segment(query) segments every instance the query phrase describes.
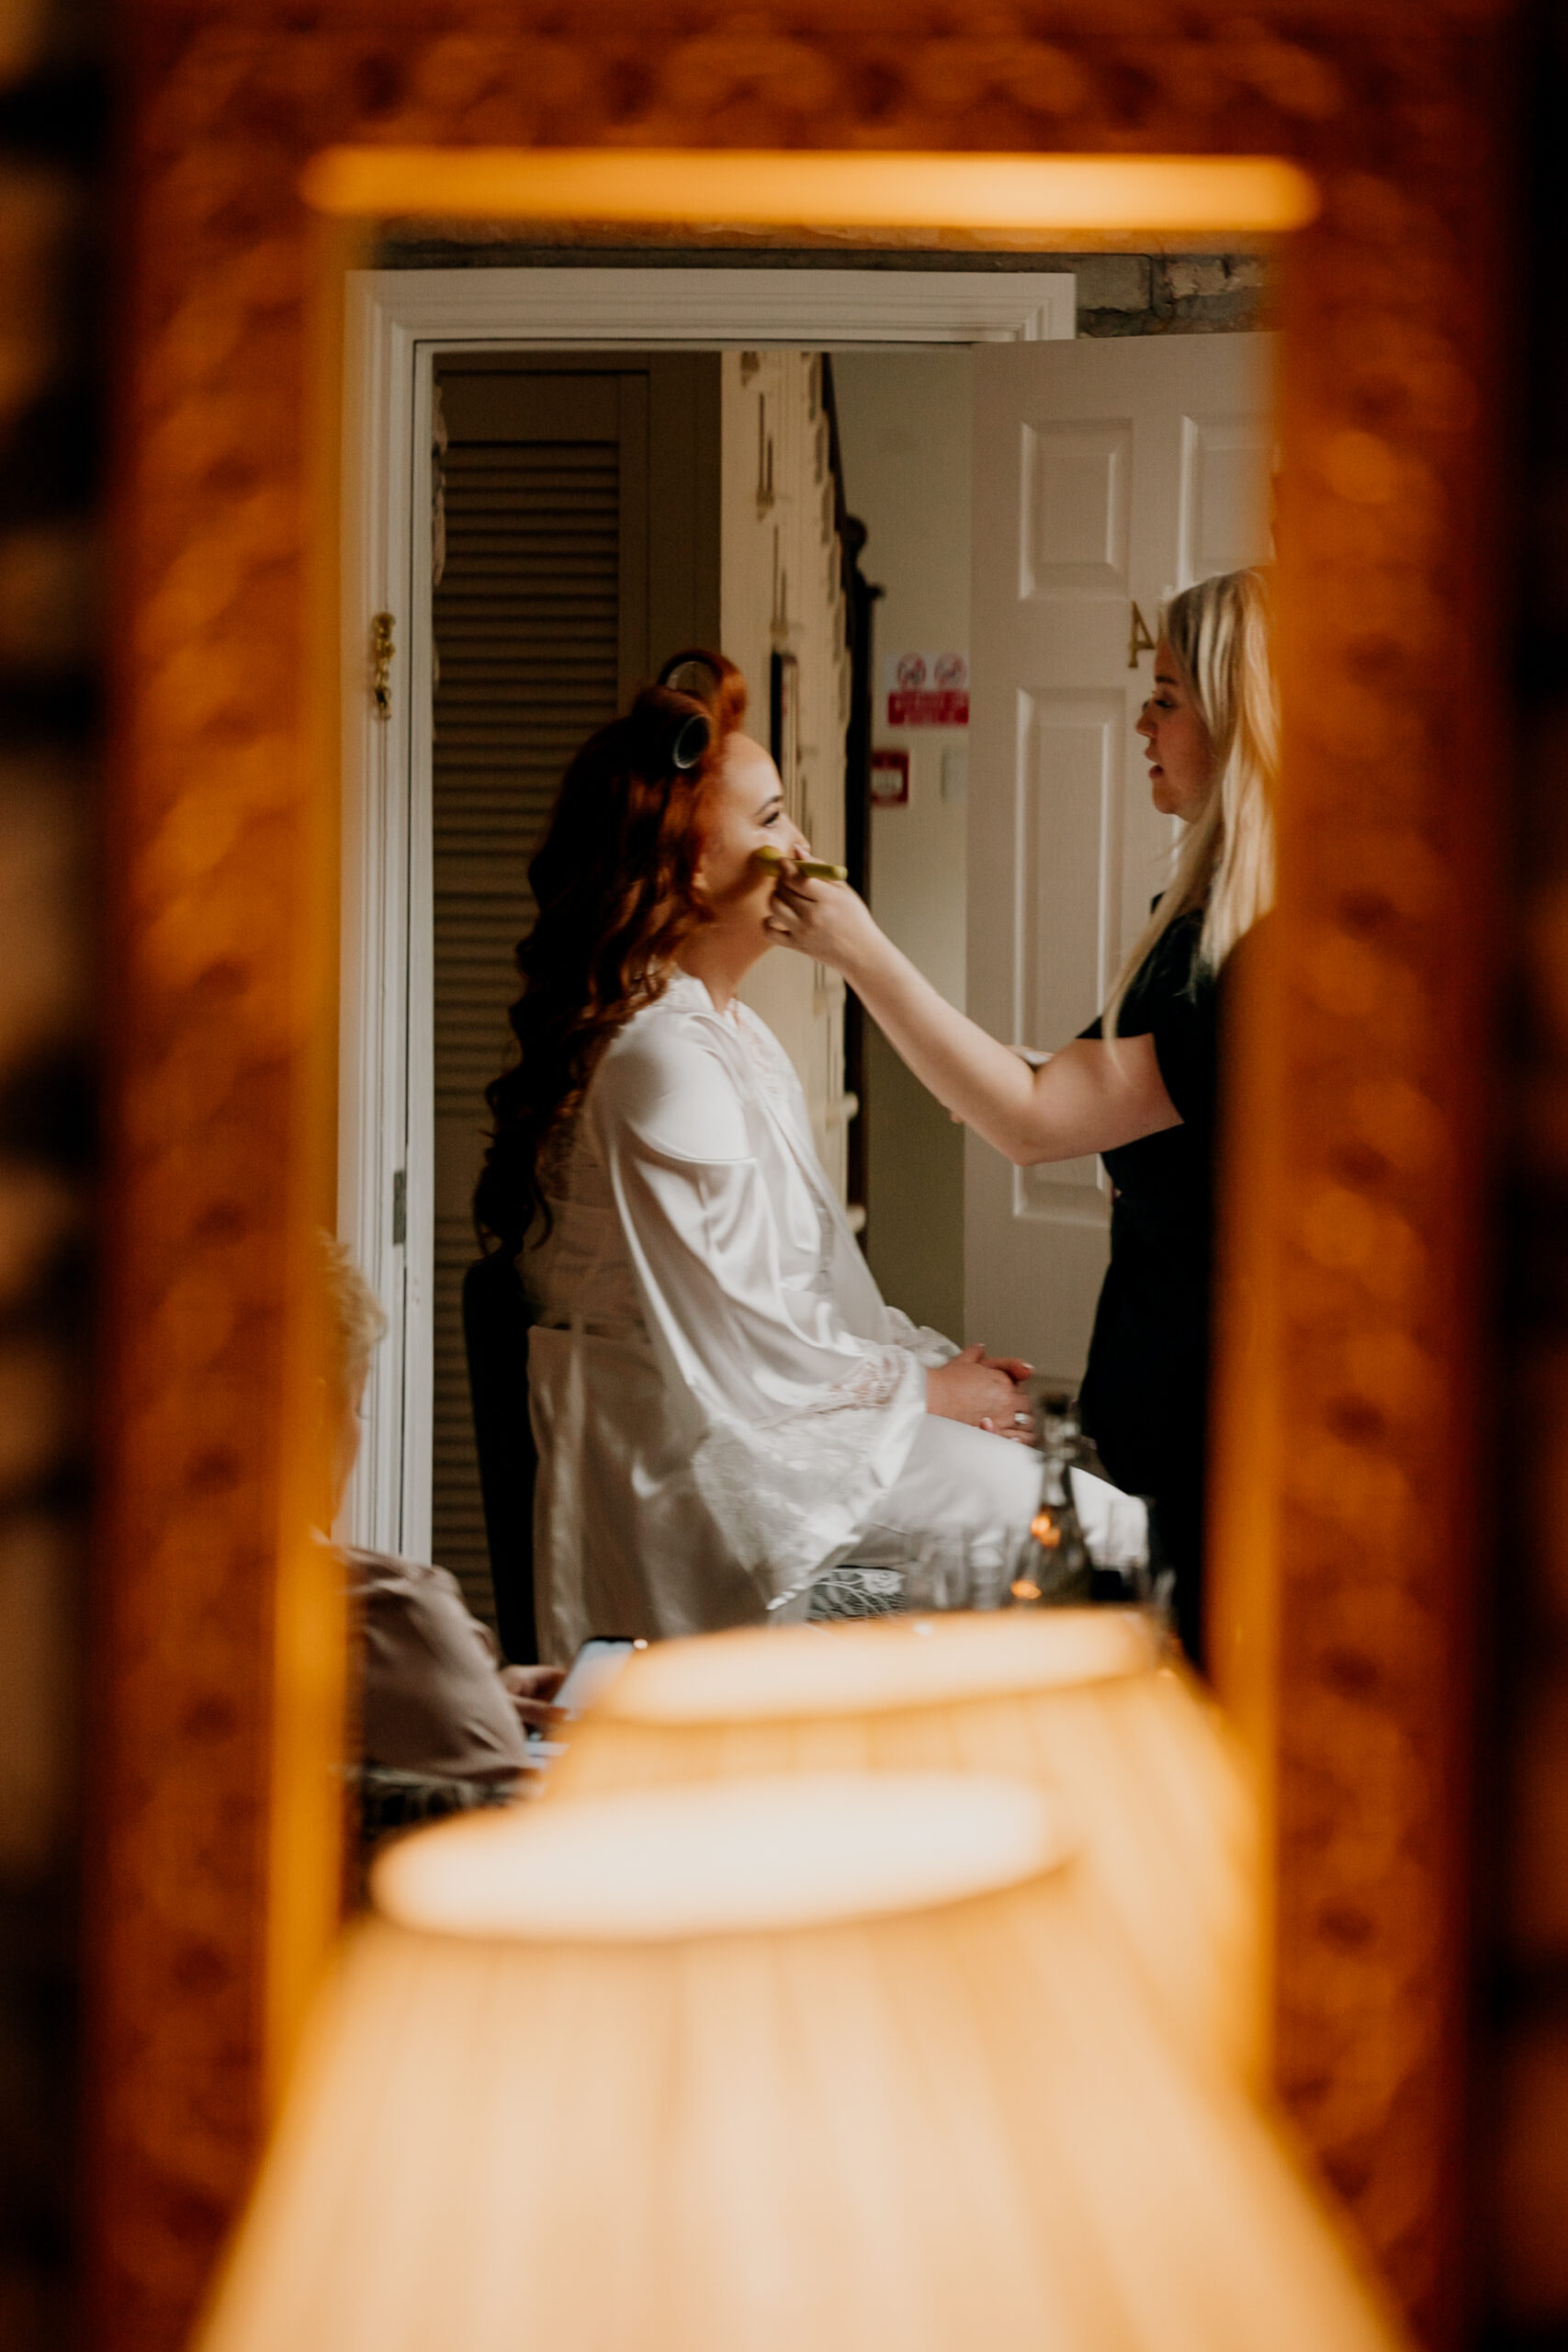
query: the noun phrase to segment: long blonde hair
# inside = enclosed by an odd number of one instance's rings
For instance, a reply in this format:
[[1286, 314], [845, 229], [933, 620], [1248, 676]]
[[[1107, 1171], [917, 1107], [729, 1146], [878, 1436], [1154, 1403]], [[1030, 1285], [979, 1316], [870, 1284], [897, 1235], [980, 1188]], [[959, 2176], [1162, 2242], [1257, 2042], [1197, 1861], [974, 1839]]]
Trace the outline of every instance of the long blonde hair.
[[1216, 974], [1234, 947], [1273, 901], [1275, 877], [1273, 801], [1279, 769], [1280, 715], [1271, 657], [1271, 614], [1265, 573], [1250, 570], [1209, 578], [1179, 593], [1165, 611], [1162, 632], [1209, 736], [1213, 753], [1214, 779], [1202, 810], [1188, 828], [1172, 879], [1120, 971], [1103, 1015], [1103, 1034], [1111, 1038], [1130, 985], [1154, 946], [1177, 920], [1201, 907], [1204, 915], [1197, 960], [1206, 971]]

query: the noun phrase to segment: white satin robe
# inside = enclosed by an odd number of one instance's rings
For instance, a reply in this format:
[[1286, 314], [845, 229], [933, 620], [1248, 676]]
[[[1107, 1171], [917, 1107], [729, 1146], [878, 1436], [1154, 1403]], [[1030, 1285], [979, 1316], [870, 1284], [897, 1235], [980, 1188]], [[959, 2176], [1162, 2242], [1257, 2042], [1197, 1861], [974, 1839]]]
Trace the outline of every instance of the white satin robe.
[[540, 1463], [536, 1499], [536, 1596], [542, 1657], [564, 1663], [590, 1633], [667, 1637], [796, 1612], [815, 1578], [881, 1537], [886, 1558], [897, 1486], [916, 1451], [923, 1510], [944, 1481], [962, 1518], [977, 1460], [980, 1518], [1028, 1519], [1038, 1476], [1017, 1447], [924, 1416], [926, 1370], [956, 1353], [953, 1343], [886, 1306], [815, 1152], [800, 1085], [784, 1051], [761, 1020], [739, 1002], [720, 1015], [701, 982], [682, 973], [615, 1036], [545, 1172], [553, 1227], [520, 1261], [532, 1314], [529, 1395]]

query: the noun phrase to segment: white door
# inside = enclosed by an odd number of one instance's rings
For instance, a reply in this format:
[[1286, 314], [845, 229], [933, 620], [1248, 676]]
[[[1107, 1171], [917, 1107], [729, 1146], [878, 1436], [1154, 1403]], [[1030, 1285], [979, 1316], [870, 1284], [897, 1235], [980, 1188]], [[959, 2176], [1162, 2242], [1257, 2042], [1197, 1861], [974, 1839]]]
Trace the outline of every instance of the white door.
[[[1264, 560], [1269, 552], [1272, 336], [1239, 334], [978, 347], [975, 355], [972, 685], [968, 854], [968, 1012], [997, 1037], [1044, 1052], [1064, 1045], [1093, 1019], [1168, 875], [1176, 826], [1152, 810], [1135, 719], [1152, 682], [1152, 655], [1137, 640], [1156, 632], [1161, 602], [1197, 579]], [[1076, 1385], [1083, 1369], [1109, 1243], [1109, 1191], [1093, 1159], [1018, 1170], [971, 1134], [965, 1165], [965, 1333]]]

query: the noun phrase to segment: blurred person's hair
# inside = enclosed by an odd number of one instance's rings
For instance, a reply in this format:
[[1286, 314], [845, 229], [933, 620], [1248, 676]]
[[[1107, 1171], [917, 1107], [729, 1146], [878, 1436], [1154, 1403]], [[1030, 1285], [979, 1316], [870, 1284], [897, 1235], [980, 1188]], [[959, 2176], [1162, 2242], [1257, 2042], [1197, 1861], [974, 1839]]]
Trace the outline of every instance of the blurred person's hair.
[[[599, 1059], [625, 1022], [664, 992], [681, 945], [710, 918], [697, 882], [703, 802], [726, 745], [746, 714], [746, 687], [739, 671], [720, 654], [694, 650], [672, 657], [662, 674], [680, 679], [684, 692], [661, 684], [640, 691], [628, 711], [591, 736], [563, 776], [546, 836], [528, 871], [536, 919], [515, 952], [524, 990], [508, 1011], [519, 1058], [485, 1090], [494, 1125], [473, 1202], [480, 1242], [514, 1256], [537, 1216], [548, 1230], [549, 1214], [539, 1172], [544, 1148], [578, 1111]], [[694, 759], [689, 751], [706, 732], [705, 745]]]
[[1162, 616], [1162, 630], [1213, 751], [1213, 778], [1203, 809], [1187, 829], [1171, 881], [1123, 964], [1104, 1012], [1104, 1035], [1112, 1037], [1127, 990], [1146, 957], [1172, 923], [1193, 910], [1204, 910], [1198, 961], [1209, 973], [1217, 973], [1235, 946], [1272, 903], [1275, 885], [1274, 800], [1279, 771], [1280, 721], [1271, 651], [1272, 616], [1267, 575], [1256, 569], [1210, 577], [1176, 595]]
[[356, 1395], [367, 1373], [374, 1351], [388, 1331], [388, 1316], [344, 1245], [323, 1231], [318, 1234], [318, 1258], [327, 1312], [328, 1378], [336, 1403], [345, 1406]]

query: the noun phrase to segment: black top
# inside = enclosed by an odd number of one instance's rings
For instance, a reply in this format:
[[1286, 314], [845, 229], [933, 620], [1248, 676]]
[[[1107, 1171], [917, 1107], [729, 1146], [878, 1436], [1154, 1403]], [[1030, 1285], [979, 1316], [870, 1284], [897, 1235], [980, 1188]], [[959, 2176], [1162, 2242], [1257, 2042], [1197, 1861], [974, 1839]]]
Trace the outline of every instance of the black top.
[[[1179, 1615], [1195, 1650], [1208, 1381], [1219, 993], [1214, 979], [1197, 966], [1203, 911], [1197, 910], [1177, 919], [1156, 944], [1127, 990], [1117, 1025], [1121, 1036], [1150, 1035], [1163, 1081], [1183, 1124], [1101, 1155], [1114, 1189], [1110, 1265], [1102, 1286], [1081, 1396], [1082, 1418], [1111, 1479], [1123, 1489], [1155, 1498], [1158, 1533], [1179, 1580]], [[1083, 1035], [1103, 1035], [1098, 1019]]]

